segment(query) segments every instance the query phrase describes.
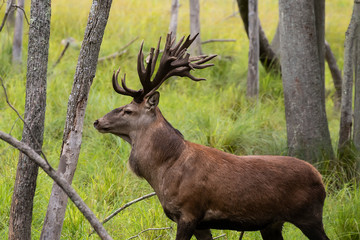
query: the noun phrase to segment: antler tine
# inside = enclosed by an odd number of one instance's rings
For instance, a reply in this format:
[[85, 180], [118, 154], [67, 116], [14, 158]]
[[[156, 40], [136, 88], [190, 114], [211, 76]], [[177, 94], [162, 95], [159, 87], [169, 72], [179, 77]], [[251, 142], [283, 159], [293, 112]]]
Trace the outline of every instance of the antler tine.
[[138, 75], [141, 83], [143, 85], [145, 84], [146, 72], [144, 64], [144, 60], [143, 49], [144, 41], [142, 41], [138, 55], [137, 66]]
[[151, 68], [151, 72], [150, 76], [152, 76], [155, 69], [156, 64], [158, 56], [159, 56], [160, 48], [161, 38], [160, 36], [157, 47], [155, 51], [154, 60], [152, 61]]
[[187, 49], [193, 42], [197, 37], [200, 34], [198, 33], [192, 38], [191, 39], [189, 34], [187, 38], [185, 41], [181, 46], [175, 53], [176, 56], [180, 56], [179, 55], [181, 56], [180, 52], [184, 50], [186, 51]]
[[135, 97], [138, 93], [138, 92], [133, 90], [126, 87], [125, 80], [125, 73], [124, 76], [121, 80], [122, 80], [122, 86], [121, 88], [118, 82], [118, 76], [120, 72], [120, 67], [116, 72], [114, 71], [112, 78], [112, 82], [114, 90], [118, 93], [124, 95], [132, 96]]

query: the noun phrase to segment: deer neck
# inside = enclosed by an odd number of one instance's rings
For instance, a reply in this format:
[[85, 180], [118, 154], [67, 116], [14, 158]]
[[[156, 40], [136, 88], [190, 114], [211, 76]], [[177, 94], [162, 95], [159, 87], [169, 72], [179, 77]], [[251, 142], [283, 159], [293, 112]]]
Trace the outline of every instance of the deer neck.
[[148, 127], [140, 130], [132, 138], [131, 144], [132, 148], [129, 160], [130, 166], [135, 174], [146, 179], [155, 190], [159, 179], [164, 171], [174, 163], [181, 155], [185, 147], [185, 141], [180, 132], [171, 126], [163, 116], [160, 113], [157, 120]]

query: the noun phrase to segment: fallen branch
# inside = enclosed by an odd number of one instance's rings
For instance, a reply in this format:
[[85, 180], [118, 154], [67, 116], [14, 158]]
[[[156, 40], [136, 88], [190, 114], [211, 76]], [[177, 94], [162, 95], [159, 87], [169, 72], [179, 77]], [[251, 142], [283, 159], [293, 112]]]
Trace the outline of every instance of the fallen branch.
[[220, 235], [216, 237], [213, 238], [213, 240], [218, 239], [224, 237], [226, 237], [226, 234], [221, 234], [223, 235]]
[[19, 150], [29, 157], [33, 161], [43, 169], [62, 189], [86, 218], [98, 234], [102, 240], [108, 240], [113, 240], [106, 231], [105, 229], [88, 206], [85, 203], [77, 193], [65, 179], [59, 174], [38, 154], [31, 148], [26, 144], [19, 141], [10, 135], [0, 131], [0, 139], [1, 139]]
[[172, 229], [172, 227], [165, 227], [163, 228], [149, 228], [142, 231], [136, 235], [133, 236], [127, 239], [128, 240], [133, 239], [139, 237], [139, 235], [140, 235], [145, 232], [150, 231], [154, 231], [165, 230]]
[[201, 44], [205, 44], [215, 42], [236, 42], [236, 39], [212, 39], [208, 40], [201, 42]]
[[127, 51], [128, 50], [124, 50], [128, 47], [138, 39], [138, 37], [136, 37], [120, 49], [119, 51], [107, 56], [99, 58], [98, 61], [98, 62], [102, 62], [108, 60], [116, 58], [126, 53]]
[[[133, 204], [134, 204], [140, 201], [144, 200], [153, 196], [157, 194], [155, 192], [151, 192], [153, 193], [150, 193], [141, 197], [131, 201], [127, 203], [115, 211], [110, 215], [104, 219], [101, 223], [104, 224], [107, 222], [116, 215], [125, 209]], [[90, 236], [95, 232], [93, 231], [88, 235]]]

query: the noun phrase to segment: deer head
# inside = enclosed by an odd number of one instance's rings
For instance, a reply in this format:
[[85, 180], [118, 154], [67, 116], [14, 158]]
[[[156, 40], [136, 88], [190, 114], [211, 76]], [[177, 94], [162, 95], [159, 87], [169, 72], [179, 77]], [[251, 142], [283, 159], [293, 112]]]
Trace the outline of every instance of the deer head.
[[131, 143], [139, 131], [145, 129], [152, 124], [156, 123], [156, 119], [161, 115], [160, 111], [157, 107], [160, 94], [156, 90], [160, 87], [163, 82], [173, 76], [187, 77], [194, 81], [206, 80], [203, 78], [197, 78], [190, 74], [190, 70], [201, 69], [212, 66], [214, 64], [203, 64], [217, 56], [215, 55], [208, 56], [206, 55], [192, 57], [186, 52], [188, 48], [195, 39], [197, 35], [192, 38], [189, 35], [184, 42], [184, 36], [176, 45], [173, 38], [168, 33], [162, 56], [155, 76], [152, 78], [160, 51], [161, 37], [159, 40], [156, 50], [151, 47], [148, 64], [144, 67], [143, 41], [141, 45], [137, 61], [137, 69], [142, 88], [138, 90], [134, 90], [127, 87], [125, 80], [126, 74], [121, 79], [121, 87], [118, 82], [118, 76], [120, 72], [120, 68], [113, 73], [112, 82], [114, 90], [119, 94], [133, 97], [133, 101], [126, 105], [115, 109], [94, 122], [94, 126], [99, 132], [106, 133], [112, 133]]

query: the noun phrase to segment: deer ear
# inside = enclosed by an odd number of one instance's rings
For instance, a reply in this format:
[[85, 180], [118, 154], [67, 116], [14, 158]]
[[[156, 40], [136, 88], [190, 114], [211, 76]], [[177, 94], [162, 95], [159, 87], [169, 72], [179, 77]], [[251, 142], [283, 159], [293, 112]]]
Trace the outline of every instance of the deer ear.
[[155, 91], [157, 92], [155, 92], [149, 96], [146, 100], [146, 106], [148, 109], [152, 109], [156, 107], [157, 106], [159, 102], [159, 98], [160, 96], [159, 92]]

